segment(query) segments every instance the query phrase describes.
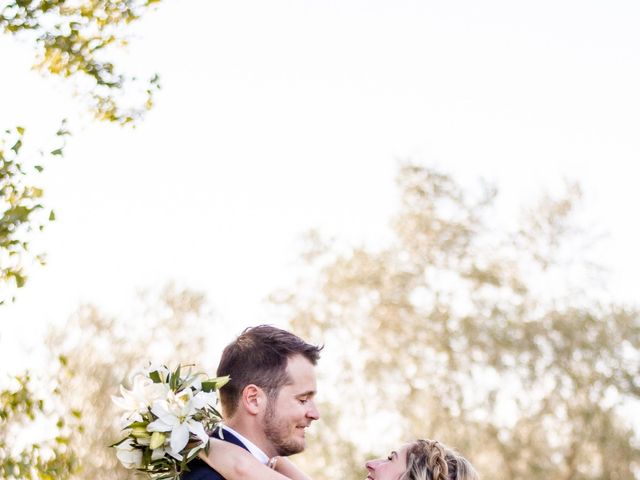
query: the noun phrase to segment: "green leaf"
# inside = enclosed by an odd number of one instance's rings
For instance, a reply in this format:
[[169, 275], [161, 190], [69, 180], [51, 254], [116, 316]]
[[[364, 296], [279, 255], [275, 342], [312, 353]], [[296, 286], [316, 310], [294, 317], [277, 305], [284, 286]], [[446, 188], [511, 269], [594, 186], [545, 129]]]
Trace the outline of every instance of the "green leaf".
[[158, 371], [152, 371], [154, 372], [150, 372], [149, 376], [151, 380], [155, 383], [162, 383], [162, 380]]
[[215, 381], [207, 380], [208, 381], [204, 381], [200, 384], [202, 385], [202, 390], [207, 393], [215, 390], [216, 388], [216, 383]]
[[63, 150], [61, 147], [50, 152], [51, 155], [55, 155], [62, 156], [63, 154]]
[[181, 367], [180, 364], [172, 374], [170, 380], [170, 388], [175, 391], [178, 387], [180, 379], [180, 375]]
[[53, 210], [52, 209], [49, 215], [49, 221], [54, 221], [56, 219], [55, 214]]
[[16, 128], [17, 132], [21, 135], [23, 135], [25, 131], [24, 127], [19, 126], [17, 127]]
[[11, 148], [17, 155], [22, 145], [22, 142], [19, 138], [17, 141]]
[[223, 376], [221, 377], [210, 378], [202, 382], [202, 387], [203, 391], [208, 392], [215, 391], [213, 390], [218, 390], [230, 381], [230, 376]]
[[129, 439], [129, 436], [127, 436], [116, 442], [110, 445], [109, 444], [109, 448], [112, 448], [123, 443]]
[[57, 136], [61, 136], [70, 135], [70, 131], [65, 128], [66, 121], [63, 121], [62, 125], [56, 133]]

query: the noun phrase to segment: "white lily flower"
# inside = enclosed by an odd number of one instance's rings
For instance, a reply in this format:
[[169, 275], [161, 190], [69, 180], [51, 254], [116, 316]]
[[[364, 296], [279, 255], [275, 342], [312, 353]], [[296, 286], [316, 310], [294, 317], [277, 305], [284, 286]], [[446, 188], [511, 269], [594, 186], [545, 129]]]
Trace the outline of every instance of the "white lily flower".
[[128, 439], [124, 442], [123, 442], [115, 447], [117, 451], [116, 455], [125, 468], [131, 469], [140, 467], [142, 463], [142, 450], [133, 448], [133, 443], [131, 439]]
[[197, 436], [203, 443], [208, 441], [208, 436], [205, 431], [203, 425], [199, 422], [193, 420], [189, 420], [173, 427], [171, 431], [170, 444], [171, 451], [176, 454], [183, 450], [189, 441], [189, 432], [190, 432]]
[[200, 376], [196, 376], [191, 385], [197, 391], [201, 391], [202, 389], [202, 382], [200, 378]]
[[171, 449], [166, 450], [166, 452], [168, 455], [174, 458], [179, 461], [181, 461], [183, 460], [183, 456], [181, 454], [173, 452]]
[[209, 437], [205, 430], [203, 425], [200, 422], [193, 420], [188, 421], [189, 427], [189, 431], [198, 437], [199, 440], [204, 443], [208, 442]]
[[168, 452], [177, 459], [189, 440], [189, 432], [195, 435], [203, 442], [208, 441], [208, 436], [205, 431], [203, 425], [192, 418], [197, 409], [194, 404], [191, 389], [187, 389], [177, 394], [170, 392], [165, 400], [160, 400], [155, 402], [151, 410], [158, 419], [146, 426], [148, 431], [171, 432], [170, 439], [170, 448]]
[[170, 448], [174, 453], [178, 453], [187, 445], [189, 437], [189, 426], [185, 423], [180, 423], [175, 426], [171, 429], [170, 444]]
[[194, 396], [192, 401], [194, 405], [197, 409], [205, 408], [206, 406], [215, 407], [217, 403], [218, 397], [217, 393], [214, 391], [208, 392], [200, 391]]
[[151, 461], [155, 461], [163, 458], [166, 452], [165, 448], [161, 447], [152, 450]]
[[133, 385], [131, 390], [127, 390], [121, 384], [120, 389], [121, 397], [112, 396], [112, 401], [125, 412], [122, 418], [125, 425], [134, 421], [143, 421], [142, 415], [148, 411], [150, 406], [156, 401], [165, 398], [169, 389], [167, 385], [154, 383], [148, 377], [141, 375], [137, 375], [133, 380]]

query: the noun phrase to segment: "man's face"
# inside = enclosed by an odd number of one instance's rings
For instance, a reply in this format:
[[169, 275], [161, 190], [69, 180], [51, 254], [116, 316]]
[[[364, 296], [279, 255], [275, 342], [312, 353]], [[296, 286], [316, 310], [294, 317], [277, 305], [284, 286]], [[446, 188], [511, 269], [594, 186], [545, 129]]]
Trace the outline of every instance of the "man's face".
[[287, 456], [303, 451], [305, 447], [305, 431], [312, 421], [319, 419], [319, 412], [315, 405], [316, 383], [316, 378], [313, 364], [300, 354], [288, 358], [287, 371], [289, 382], [280, 389], [275, 399], [270, 399], [264, 416], [264, 428], [265, 434], [276, 450], [278, 455]]

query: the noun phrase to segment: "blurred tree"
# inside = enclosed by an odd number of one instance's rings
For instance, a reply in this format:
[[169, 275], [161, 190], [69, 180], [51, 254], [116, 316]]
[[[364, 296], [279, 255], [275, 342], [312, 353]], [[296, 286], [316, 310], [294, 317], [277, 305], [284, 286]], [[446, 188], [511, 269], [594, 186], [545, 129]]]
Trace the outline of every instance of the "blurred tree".
[[[74, 452], [68, 448], [70, 429], [79, 428], [79, 412], [60, 408], [57, 414], [51, 410], [55, 406], [56, 386], [41, 382], [34, 383], [27, 372], [14, 378], [12, 384], [7, 388], [0, 390], [0, 470], [2, 478], [31, 479], [67, 479], [77, 466]], [[40, 263], [44, 263], [44, 256], [40, 253], [32, 253], [29, 244], [31, 231], [42, 230], [47, 222], [54, 219], [53, 211], [45, 211], [40, 202], [42, 190], [29, 184], [30, 175], [43, 171], [42, 161], [25, 160], [22, 152], [24, 128], [6, 131], [0, 142], [0, 306], [13, 297], [15, 288], [20, 288], [26, 280], [25, 267], [31, 258]], [[55, 421], [40, 438], [32, 443], [15, 442], [23, 434], [41, 428], [42, 422], [55, 417]], [[69, 134], [63, 123], [57, 134], [63, 143], [46, 155], [52, 157], [63, 155], [64, 137]], [[47, 395], [39, 396], [34, 389], [46, 389]], [[39, 160], [45, 160], [45, 155], [41, 152]], [[61, 371], [67, 371], [64, 362]]]
[[170, 285], [157, 295], [149, 292], [141, 296], [135, 321], [107, 317], [91, 305], [81, 307], [64, 327], [51, 332], [48, 343], [53, 355], [63, 355], [74, 375], [70, 376], [63, 371], [59, 380], [61, 401], [68, 408], [82, 412], [85, 430], [83, 435], [70, 436], [70, 447], [76, 454], [79, 468], [71, 478], [99, 480], [130, 479], [138, 478], [133, 471], [125, 469], [116, 459], [115, 452], [106, 447], [122, 436], [118, 426], [119, 413], [110, 396], [118, 394], [118, 385], [126, 381], [127, 375], [144, 368], [150, 359], [172, 367], [178, 364], [196, 363], [199, 368], [213, 364], [214, 359], [205, 357], [205, 339], [218, 352], [223, 347], [216, 345], [215, 336], [210, 334], [213, 323], [203, 295], [187, 290], [180, 290]]
[[29, 245], [31, 232], [44, 229], [46, 223], [55, 218], [53, 210], [45, 211], [41, 203], [42, 189], [31, 185], [31, 176], [42, 171], [47, 160], [53, 157], [63, 155], [64, 138], [68, 134], [64, 122], [57, 133], [63, 143], [49, 153], [47, 159], [42, 152], [37, 162], [23, 158], [22, 150], [25, 128], [18, 127], [14, 130], [8, 130], [0, 140], [0, 287], [0, 305], [13, 298], [14, 290], [23, 286], [26, 280], [25, 266], [31, 257], [40, 264], [44, 264], [44, 255], [40, 253], [31, 253]]
[[[0, 3], [0, 30], [35, 45], [38, 69], [52, 75], [75, 80], [76, 89], [88, 98], [90, 108], [98, 119], [125, 125], [136, 123], [153, 105], [153, 94], [159, 87], [157, 74], [142, 85], [142, 93], [135, 90], [141, 85], [134, 76], [120, 73], [109, 57], [115, 48], [126, 44], [126, 28], [140, 19], [161, 0], [8, 0]], [[24, 266], [29, 248], [29, 232], [42, 229], [48, 219], [38, 215], [42, 210], [42, 189], [31, 185], [34, 171], [41, 171], [45, 162], [40, 161], [27, 167], [20, 153], [23, 143], [24, 127], [7, 130], [0, 143], [0, 285], [5, 284], [20, 288], [24, 285], [26, 278]], [[0, 295], [0, 304], [14, 296], [3, 289]], [[60, 147], [50, 152], [50, 156], [63, 155]], [[70, 134], [64, 126], [56, 133], [61, 136]], [[34, 254], [33, 258], [42, 263], [42, 254]], [[49, 220], [55, 218], [50, 211]]]
[[158, 87], [158, 75], [154, 76], [142, 86], [143, 97], [140, 101], [134, 91], [139, 84], [134, 76], [119, 73], [109, 56], [113, 54], [113, 47], [126, 45], [125, 28], [137, 21], [160, 0], [10, 0], [0, 3], [0, 27], [4, 32], [18, 37], [34, 45], [38, 55], [37, 67], [53, 75], [75, 79], [76, 87], [88, 96], [90, 107], [98, 119], [128, 124], [142, 117], [153, 105], [153, 96]]
[[[37, 68], [52, 75], [74, 79], [77, 91], [87, 98], [90, 107], [97, 119], [125, 125], [136, 123], [153, 105], [153, 95], [159, 87], [157, 74], [145, 82], [140, 82], [133, 76], [120, 73], [109, 57], [113, 48], [127, 44], [124, 34], [127, 26], [137, 21], [160, 0], [7, 0], [0, 3], [0, 29], [34, 45], [37, 52]], [[23, 286], [26, 279], [25, 267], [32, 259], [43, 264], [44, 255], [30, 250], [31, 232], [43, 229], [46, 223], [54, 219], [53, 211], [46, 212], [41, 202], [43, 191], [32, 183], [33, 174], [42, 171], [44, 162], [28, 162], [22, 154], [24, 128], [17, 126], [0, 139], [0, 305], [13, 297], [14, 290]], [[24, 446], [22, 450], [16, 451], [16, 445], [9, 445], [5, 433], [19, 428], [25, 430], [37, 429], [37, 417], [52, 415], [44, 402], [36, 397], [27, 373], [15, 379], [16, 385], [0, 391], [0, 471], [5, 478], [67, 479], [75, 467], [75, 455], [67, 447], [68, 439], [63, 432], [67, 424], [77, 422], [79, 411], [64, 412], [55, 425], [59, 435], [50, 443], [42, 442]], [[50, 152], [49, 156], [62, 155], [64, 144]], [[63, 124], [57, 135], [63, 137], [69, 134]]]
[[320, 363], [322, 394], [328, 395], [329, 420], [317, 424], [319, 441], [311, 441], [305, 460], [314, 478], [362, 478], [362, 461], [367, 451], [390, 447], [417, 437], [435, 437], [459, 449], [475, 463], [483, 477], [508, 480], [532, 479], [583, 480], [640, 478], [640, 443], [628, 412], [637, 412], [640, 398], [640, 317], [637, 310], [604, 300], [606, 292], [598, 296], [587, 254], [590, 236], [576, 227], [575, 216], [579, 190], [572, 186], [562, 198], [545, 197], [538, 207], [525, 213], [518, 229], [506, 234], [494, 207], [495, 190], [484, 186], [476, 192], [461, 188], [450, 176], [410, 163], [401, 167], [397, 178], [403, 202], [393, 223], [394, 239], [386, 248], [342, 248], [314, 237], [305, 255], [307, 270], [295, 289], [274, 295], [298, 334], [326, 342], [325, 360]]
[[[47, 402], [40, 398], [34, 389], [33, 382], [27, 374], [15, 378], [12, 386], [0, 392], [0, 475], [2, 479], [37, 480], [67, 480], [77, 468], [77, 459], [69, 444], [72, 432], [81, 432], [80, 412], [61, 408], [62, 416], [50, 411], [53, 398], [58, 398], [60, 390], [54, 385], [47, 395]], [[24, 441], [29, 433], [36, 433], [36, 429], [40, 429], [34, 442]], [[67, 371], [62, 358], [62, 367], [60, 371]]]

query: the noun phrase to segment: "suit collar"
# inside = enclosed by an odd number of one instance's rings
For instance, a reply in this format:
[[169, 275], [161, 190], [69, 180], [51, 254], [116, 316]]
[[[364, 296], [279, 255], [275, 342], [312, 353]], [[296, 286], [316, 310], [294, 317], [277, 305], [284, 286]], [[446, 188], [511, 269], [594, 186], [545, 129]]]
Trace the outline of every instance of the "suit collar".
[[259, 461], [264, 464], [268, 464], [269, 458], [261, 449], [248, 439], [227, 425], [221, 425], [219, 430], [223, 430], [222, 434], [224, 439], [241, 446], [247, 450]]

